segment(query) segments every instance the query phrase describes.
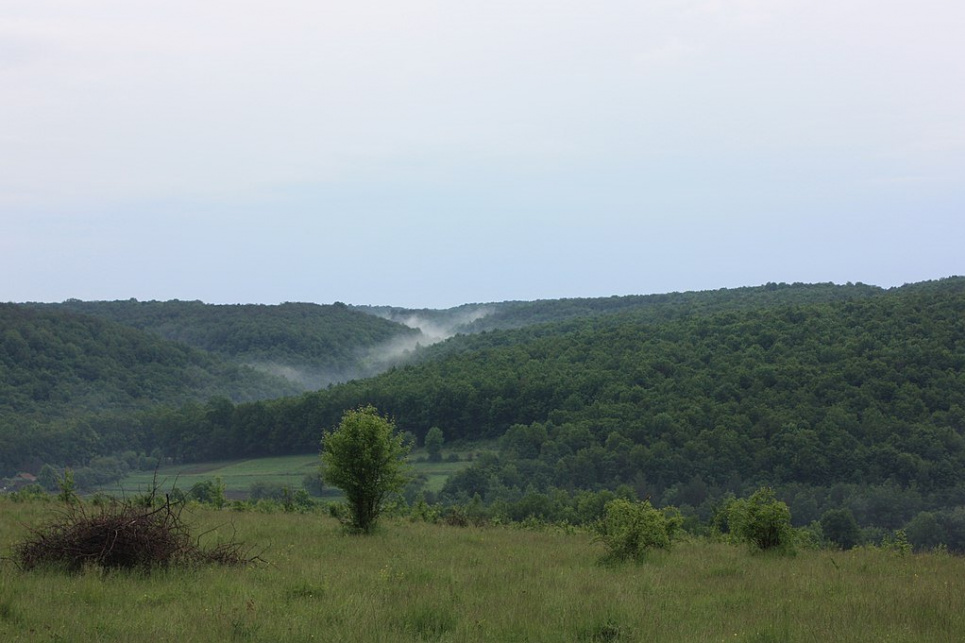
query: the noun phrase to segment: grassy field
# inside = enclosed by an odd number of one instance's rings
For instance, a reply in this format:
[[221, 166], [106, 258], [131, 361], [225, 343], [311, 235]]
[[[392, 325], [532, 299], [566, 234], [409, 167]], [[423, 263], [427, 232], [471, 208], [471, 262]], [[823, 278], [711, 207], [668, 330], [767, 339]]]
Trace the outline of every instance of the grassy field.
[[[248, 460], [195, 463], [162, 467], [157, 471], [159, 487], [163, 491], [168, 491], [174, 485], [185, 490], [190, 489], [195, 483], [220, 477], [225, 484], [227, 496], [231, 499], [245, 499], [253, 482], [264, 482], [289, 486], [294, 489], [301, 488], [303, 476], [317, 471], [321, 461], [317, 454], [252, 459]], [[425, 490], [436, 492], [440, 490], [449, 476], [470, 464], [469, 458], [487, 449], [480, 447], [444, 451], [444, 455], [456, 452], [460, 461], [432, 463], [425, 461], [425, 452], [421, 449], [414, 450], [410, 458], [414, 475], [426, 476]], [[99, 490], [108, 493], [129, 496], [151, 490], [154, 480], [154, 471], [136, 472]]]
[[[844, 552], [804, 551], [793, 557], [753, 554], [744, 548], [705, 541], [686, 542], [639, 565], [601, 566], [602, 547], [583, 532], [530, 531], [506, 527], [460, 528], [388, 520], [374, 536], [347, 536], [333, 519], [314, 514], [273, 514], [221, 512], [198, 509], [185, 516], [197, 532], [217, 527], [225, 537], [249, 542], [269, 563], [251, 567], [105, 574], [94, 568], [70, 577], [53, 571], [22, 572], [7, 560], [0, 564], [0, 641], [456, 641], [589, 641], [734, 642], [961, 642], [965, 636], [965, 559], [940, 554], [904, 555], [878, 549]], [[15, 503], [0, 497], [0, 547], [4, 553], [25, 533], [24, 524], [35, 524], [51, 514], [54, 504]]]
[[[241, 498], [246, 496], [252, 484], [257, 481], [288, 485], [294, 488], [301, 488], [303, 476], [317, 470], [321, 461], [317, 454], [253, 459], [249, 460], [196, 463], [163, 467], [159, 468], [157, 476], [160, 489], [168, 492], [172, 486], [187, 490], [198, 482], [220, 477], [226, 487], [226, 493], [232, 498]], [[136, 473], [104, 487], [101, 491], [130, 495], [150, 490], [153, 484], [154, 471]]]

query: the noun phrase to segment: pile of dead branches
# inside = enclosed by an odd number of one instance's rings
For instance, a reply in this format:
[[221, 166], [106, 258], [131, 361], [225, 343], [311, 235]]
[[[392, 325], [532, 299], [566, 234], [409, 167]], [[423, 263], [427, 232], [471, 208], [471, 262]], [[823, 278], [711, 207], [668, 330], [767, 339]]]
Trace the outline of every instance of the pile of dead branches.
[[56, 567], [76, 571], [88, 566], [110, 569], [132, 569], [149, 570], [174, 566], [186, 566], [210, 563], [237, 565], [255, 562], [259, 558], [247, 556], [240, 543], [220, 543], [209, 549], [202, 548], [181, 518], [183, 504], [174, 503], [167, 497], [157, 503], [152, 495], [148, 502], [138, 502], [113, 500], [99, 506], [90, 507], [81, 502], [72, 502], [50, 523], [31, 530], [27, 538], [15, 546], [12, 557], [21, 569], [27, 570], [39, 567]]

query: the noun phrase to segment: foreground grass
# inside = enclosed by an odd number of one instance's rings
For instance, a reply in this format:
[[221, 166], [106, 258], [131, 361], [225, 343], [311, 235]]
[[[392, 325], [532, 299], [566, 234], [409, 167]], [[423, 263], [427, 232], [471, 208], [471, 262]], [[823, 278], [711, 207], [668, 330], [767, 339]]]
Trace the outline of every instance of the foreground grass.
[[[584, 533], [538, 532], [506, 528], [465, 529], [389, 521], [373, 537], [346, 536], [333, 520], [316, 515], [239, 513], [198, 511], [187, 517], [199, 532], [220, 525], [222, 535], [268, 549], [261, 554], [270, 564], [254, 567], [164, 571], [148, 576], [126, 573], [101, 574], [97, 569], [69, 577], [52, 571], [24, 573], [7, 561], [0, 566], [0, 641], [235, 641], [732, 641], [755, 643], [778, 641], [961, 641], [965, 632], [965, 559], [938, 555], [899, 556], [888, 551], [804, 552], [792, 558], [751, 554], [745, 549], [703, 541], [685, 543], [640, 565], [605, 566], [598, 563], [603, 550]], [[22, 522], [33, 524], [50, 514], [50, 505], [15, 504], [0, 498], [0, 547], [4, 552], [26, 532]]]

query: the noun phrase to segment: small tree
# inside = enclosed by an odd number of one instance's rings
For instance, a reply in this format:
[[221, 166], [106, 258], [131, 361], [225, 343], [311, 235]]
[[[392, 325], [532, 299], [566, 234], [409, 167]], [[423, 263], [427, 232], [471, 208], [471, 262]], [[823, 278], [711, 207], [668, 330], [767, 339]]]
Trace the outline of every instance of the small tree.
[[676, 508], [668, 507], [661, 511], [653, 507], [649, 501], [635, 502], [624, 499], [615, 499], [606, 503], [603, 518], [596, 523], [597, 535], [595, 541], [603, 542], [607, 549], [609, 558], [617, 560], [641, 560], [651, 549], [669, 549], [672, 541], [682, 526], [682, 517]]
[[776, 499], [774, 491], [767, 487], [763, 487], [746, 499], [731, 500], [725, 508], [727, 522], [730, 532], [738, 541], [750, 544], [762, 550], [779, 548], [790, 549], [793, 539], [790, 510], [786, 504]]
[[444, 436], [442, 431], [438, 426], [433, 426], [427, 433], [424, 442], [425, 447], [428, 454], [428, 460], [431, 462], [442, 462], [441, 450], [444, 443]]
[[53, 492], [59, 490], [59, 483], [57, 470], [51, 464], [44, 464], [39, 473], [37, 479], [37, 483], [49, 492]]
[[948, 537], [943, 527], [933, 512], [920, 512], [904, 528], [908, 541], [918, 550], [925, 550], [932, 549], [942, 544], [947, 544]]
[[226, 491], [226, 486], [220, 477], [216, 477], [213, 481], [209, 479], [195, 483], [188, 492], [188, 498], [195, 500], [203, 504], [211, 505], [219, 509], [223, 508], [227, 504]]
[[58, 484], [60, 491], [57, 498], [67, 505], [71, 505], [79, 501], [79, 497], [77, 493], [77, 488], [74, 479], [73, 471], [69, 468], [65, 468], [63, 478], [58, 481]]
[[861, 541], [861, 531], [850, 509], [832, 509], [825, 512], [820, 519], [820, 523], [823, 535], [827, 541], [847, 550], [859, 545]]
[[409, 447], [402, 435], [396, 432], [393, 421], [380, 415], [372, 405], [345, 412], [338, 428], [323, 434], [321, 456], [325, 482], [341, 489], [345, 494], [349, 511], [349, 527], [364, 534], [372, 531], [385, 501], [391, 494], [401, 492], [407, 481], [407, 458]]

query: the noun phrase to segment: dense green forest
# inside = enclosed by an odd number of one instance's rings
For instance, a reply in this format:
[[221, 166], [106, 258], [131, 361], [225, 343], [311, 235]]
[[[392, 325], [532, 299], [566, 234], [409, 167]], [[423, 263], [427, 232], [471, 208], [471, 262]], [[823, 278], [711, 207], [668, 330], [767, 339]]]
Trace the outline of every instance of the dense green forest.
[[41, 306], [72, 311], [103, 318], [157, 334], [162, 337], [285, 377], [305, 390], [321, 388], [331, 383], [374, 374], [384, 369], [386, 356], [383, 347], [392, 340], [403, 338], [415, 341], [420, 337], [419, 330], [352, 310], [344, 304], [323, 305], [304, 303], [286, 303], [278, 305], [215, 305], [194, 301], [89, 301], [69, 300], [60, 304], [45, 304]]
[[193, 302], [140, 302], [136, 301], [88, 302], [70, 300], [61, 304], [2, 304], [0, 311], [3, 336], [0, 345], [0, 477], [21, 469], [34, 472], [41, 463], [84, 465], [92, 459], [137, 449], [157, 452], [157, 445], [139, 434], [169, 409], [192, 403], [227, 404], [297, 394], [313, 381], [315, 386], [382, 370], [396, 356], [389, 348], [422, 338], [417, 330], [351, 310], [341, 303], [328, 306], [305, 304], [219, 306]]
[[357, 310], [403, 323], [419, 320], [454, 333], [468, 334], [496, 330], [515, 329], [540, 324], [631, 312], [635, 313], [635, 320], [649, 322], [668, 321], [696, 315], [791, 304], [823, 303], [876, 295], [883, 292], [882, 288], [861, 284], [784, 284], [770, 283], [763, 286], [663, 294], [525, 301], [513, 301], [479, 304], [468, 304], [444, 310], [416, 309], [382, 306], [356, 306]]
[[160, 407], [178, 407], [189, 402], [216, 399], [238, 402], [289, 395], [299, 391], [291, 382], [228, 361], [218, 356], [110, 321], [63, 310], [40, 309], [16, 304], [0, 304], [0, 476], [17, 469], [36, 470], [38, 463], [79, 464], [88, 462], [89, 458], [128, 449], [133, 428], [141, 423], [140, 417]]
[[[723, 498], [765, 484], [774, 485], [791, 505], [798, 524], [816, 520], [829, 510], [845, 506], [862, 525], [888, 529], [911, 525], [965, 546], [965, 298], [965, 278], [953, 278], [885, 290], [866, 286], [780, 285], [639, 299], [569, 300], [506, 305], [505, 313], [553, 321], [459, 336], [416, 352], [409, 363], [372, 378], [356, 380], [299, 396], [239, 403], [225, 397], [138, 414], [122, 434], [91, 427], [93, 436], [73, 452], [91, 457], [122, 448], [179, 461], [317, 452], [321, 430], [336, 425], [345, 409], [372, 403], [421, 441], [432, 427], [440, 427], [447, 442], [499, 439], [499, 453], [477, 459], [429, 500], [507, 507], [512, 517], [579, 520], [581, 499], [597, 506], [606, 493], [630, 494], [682, 507], [689, 520], [708, 521]], [[65, 463], [41, 441], [22, 446], [21, 461]]]
[[[441, 427], [448, 441], [500, 437], [501, 454], [480, 460], [448, 483], [439, 498], [454, 502], [517, 503], [517, 515], [564, 516], [578, 494], [627, 487], [639, 496], [684, 506], [697, 519], [708, 520], [721, 497], [763, 484], [778, 485], [795, 509], [796, 520], [806, 522], [845, 502], [862, 524], [897, 529], [924, 511], [937, 520], [964, 521], [954, 508], [965, 502], [965, 279], [950, 279], [831, 302], [751, 307], [654, 323], [635, 311], [455, 338], [423, 352], [421, 362], [302, 397], [240, 405], [206, 430], [204, 444], [213, 451], [244, 456], [314, 450], [320, 427], [335, 425], [343, 409], [372, 402], [421, 439], [432, 426]], [[198, 452], [196, 424], [175, 413], [157, 426], [153, 437], [177, 458]]]
[[268, 376], [211, 354], [103, 319], [60, 310], [43, 310], [12, 304], [0, 304], [0, 327], [2, 331], [0, 350], [0, 413], [40, 417], [62, 417], [91, 410], [145, 408], [161, 404], [171, 405], [222, 395], [240, 401], [292, 394], [297, 389], [280, 378]]

